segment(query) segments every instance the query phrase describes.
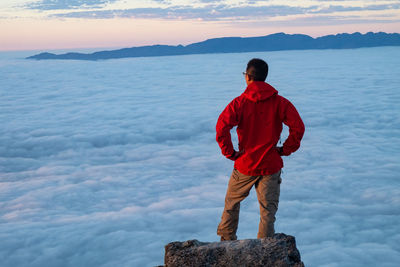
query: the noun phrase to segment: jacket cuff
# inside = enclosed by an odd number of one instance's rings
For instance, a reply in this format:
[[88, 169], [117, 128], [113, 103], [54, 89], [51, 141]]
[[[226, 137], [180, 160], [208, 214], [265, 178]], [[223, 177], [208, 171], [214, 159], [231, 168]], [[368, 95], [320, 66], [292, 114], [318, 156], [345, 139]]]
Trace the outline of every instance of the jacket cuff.
[[235, 156], [236, 152], [237, 151], [233, 150], [232, 154], [227, 156], [226, 157], [231, 160], [235, 160]]
[[286, 147], [282, 146], [280, 150], [281, 151], [279, 151], [281, 156], [288, 156], [292, 153], [291, 152], [284, 148]]

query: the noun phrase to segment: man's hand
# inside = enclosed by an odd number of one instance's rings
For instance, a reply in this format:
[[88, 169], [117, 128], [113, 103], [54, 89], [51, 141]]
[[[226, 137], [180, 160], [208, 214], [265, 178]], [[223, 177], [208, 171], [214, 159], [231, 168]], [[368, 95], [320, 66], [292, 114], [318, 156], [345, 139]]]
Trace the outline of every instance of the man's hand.
[[275, 148], [278, 152], [280, 156], [283, 156], [283, 148], [281, 145], [280, 147], [276, 146]]
[[280, 156], [288, 156], [292, 153], [289, 152], [289, 154], [286, 150], [286, 153], [283, 148], [283, 146], [278, 147], [277, 145], [275, 148], [278, 152]]
[[227, 158], [234, 161], [241, 156], [244, 152], [244, 150], [238, 151], [234, 150], [234, 151], [230, 157]]

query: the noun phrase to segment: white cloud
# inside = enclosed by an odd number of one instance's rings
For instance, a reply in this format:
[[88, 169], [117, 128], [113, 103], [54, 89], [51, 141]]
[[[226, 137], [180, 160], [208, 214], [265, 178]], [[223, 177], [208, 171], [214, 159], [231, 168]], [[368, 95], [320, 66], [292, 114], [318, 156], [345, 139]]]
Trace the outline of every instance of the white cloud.
[[64, 13], [57, 13], [50, 16], [59, 17], [92, 18], [122, 18], [126, 17], [137, 18], [170, 19], [174, 20], [179, 19], [198, 19], [215, 21], [216, 20], [233, 20], [237, 19], [246, 20], [253, 20], [259, 18], [270, 18], [278, 16], [285, 17], [290, 20], [290, 16], [297, 15], [315, 15], [320, 14], [320, 18], [325, 18], [328, 14], [330, 18], [341, 17], [346, 17], [347, 12], [352, 12], [353, 17], [355, 15], [360, 18], [366, 17], [361, 13], [368, 11], [392, 11], [400, 9], [400, 5], [384, 4], [380, 5], [354, 6], [332, 5], [325, 7], [318, 7], [317, 5], [305, 7], [299, 6], [277, 5], [257, 6], [259, 5], [231, 6], [224, 4], [217, 4], [215, 5], [209, 5], [201, 7], [187, 6], [153, 7], [143, 8], [113, 9], [81, 11], [76, 11]]
[[39, 1], [27, 3], [25, 7], [29, 9], [44, 10], [54, 10], [67, 9], [88, 8], [100, 8], [105, 6], [105, 4], [112, 3], [117, 1], [119, 0], [41, 0]]
[[[382, 1], [378, 3], [374, 1], [258, 1], [196, 1], [137, 1], [97, 0], [87, 1], [75, 0], [61, 1], [43, 0], [38, 2], [31, 2], [22, 6], [26, 9], [30, 9], [33, 17], [33, 12], [44, 11], [39, 13], [46, 17], [98, 19], [127, 18], [185, 20], [224, 21], [234, 23], [238, 21], [250, 21], [257, 20], [261, 23], [274, 22], [271, 18], [279, 17], [278, 21], [292, 22], [296, 24], [317, 21], [330, 25], [348, 23], [366, 23], [387, 21], [394, 22], [399, 21], [398, 11], [400, 7], [400, 1]], [[306, 16], [305, 20], [296, 18], [296, 16]], [[375, 16], [371, 16], [370, 11], [376, 11]], [[19, 16], [27, 16], [26, 11]]]
[[[1, 95], [0, 130], [0, 254], [3, 266], [155, 266], [163, 263], [164, 245], [171, 241], [193, 239], [204, 241], [217, 241], [216, 228], [222, 212], [226, 187], [233, 163], [223, 158], [215, 141], [214, 129], [217, 117], [228, 102], [243, 91], [245, 85], [241, 73], [251, 57], [265, 58], [270, 64], [269, 82], [296, 105], [306, 124], [306, 132], [301, 149], [285, 161], [276, 230], [295, 236], [306, 266], [396, 266], [400, 259], [399, 236], [398, 229], [400, 197], [398, 176], [400, 123], [398, 100], [399, 48], [393, 47], [367, 49], [292, 51], [124, 59], [94, 62], [78, 61], [31, 61], [2, 58], [0, 62]], [[242, 238], [256, 238], [258, 223], [258, 205], [254, 190], [242, 205], [238, 236]]]

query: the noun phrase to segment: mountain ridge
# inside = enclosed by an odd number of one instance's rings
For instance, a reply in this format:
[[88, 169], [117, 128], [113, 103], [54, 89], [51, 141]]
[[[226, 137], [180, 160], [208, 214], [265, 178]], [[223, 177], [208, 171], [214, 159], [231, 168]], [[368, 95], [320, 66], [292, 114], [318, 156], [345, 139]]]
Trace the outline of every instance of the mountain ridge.
[[184, 46], [182, 45], [151, 45], [110, 50], [99, 51], [91, 53], [82, 53], [72, 52], [61, 54], [56, 54], [44, 52], [25, 58], [38, 60], [57, 59], [86, 60], [101, 60], [118, 58], [137, 57], [147, 57], [198, 54], [223, 53], [259, 52], [266, 51], [299, 50], [320, 49], [347, 49], [367, 47], [390, 46], [400, 46], [400, 33], [370, 32], [363, 34], [356, 32], [351, 34], [347, 33], [341, 33], [334, 35], [327, 35], [315, 38], [304, 34], [288, 34], [281, 32], [264, 36], [248, 37], [228, 37], [214, 38]]

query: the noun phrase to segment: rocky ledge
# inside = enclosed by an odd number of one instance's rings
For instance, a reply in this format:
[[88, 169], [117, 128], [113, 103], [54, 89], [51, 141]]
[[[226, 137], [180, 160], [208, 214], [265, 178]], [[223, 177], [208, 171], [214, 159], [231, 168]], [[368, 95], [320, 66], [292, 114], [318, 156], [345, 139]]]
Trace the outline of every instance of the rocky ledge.
[[238, 266], [250, 266], [255, 267], [260, 266], [283, 267], [304, 267], [300, 254], [296, 246], [295, 237], [279, 233], [270, 238], [258, 239], [253, 239], [230, 241], [208, 243], [195, 240], [191, 240], [183, 242], [172, 242], [165, 246], [165, 257], [164, 261], [165, 267], [198, 266], [202, 266], [206, 267], [211, 266], [225, 267]]

